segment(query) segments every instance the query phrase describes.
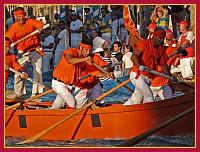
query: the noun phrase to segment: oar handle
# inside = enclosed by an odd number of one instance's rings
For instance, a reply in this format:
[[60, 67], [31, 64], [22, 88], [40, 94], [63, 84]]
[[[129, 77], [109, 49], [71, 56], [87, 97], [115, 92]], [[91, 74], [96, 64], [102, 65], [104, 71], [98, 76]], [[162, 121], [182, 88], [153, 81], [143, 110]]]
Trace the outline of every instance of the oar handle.
[[[156, 71], [154, 70], [150, 70], [149, 72], [153, 74], [161, 76], [168, 79], [172, 81], [174, 81], [174, 78], [170, 76], [164, 74]], [[177, 81], [175, 81], [184, 85], [193, 89], [195, 89], [195, 87], [188, 84], [182, 81], [177, 79]]]
[[190, 45], [191, 44], [187, 44], [180, 49], [182, 50], [179, 50], [179, 49], [169, 55], [168, 54], [168, 58], [169, 58], [177, 54], [183, 53], [185, 49], [186, 48], [190, 46], [192, 46], [192, 44]]
[[[170, 76], [164, 74], [156, 71], [154, 70], [150, 70], [149, 72], [153, 74], [161, 76], [168, 79], [172, 81], [174, 81], [174, 78]], [[178, 80], [177, 79], [177, 81], [178, 81]]]
[[[13, 43], [12, 43], [10, 47], [12, 47], [22, 41], [26, 39], [31, 36], [35, 35], [35, 34], [39, 33], [39, 30], [35, 30], [35, 31], [24, 37], [17, 41]], [[51, 24], [47, 24], [43, 26], [43, 29], [45, 29], [49, 27], [50, 25]]]
[[[25, 103], [33, 100], [34, 99], [38, 98], [45, 95], [54, 91], [55, 90], [51, 89], [47, 91], [40, 94], [34, 96], [28, 99], [24, 100]], [[18, 107], [20, 104], [21, 103], [17, 103], [13, 105], [5, 108], [5, 111]]]
[[174, 52], [169, 55], [168, 54], [168, 58], [169, 58], [175, 55], [181, 53], [178, 51], [176, 51]]
[[[88, 74], [79, 78], [77, 79], [80, 81], [93, 75], [90, 74]], [[121, 62], [118, 62], [111, 64], [111, 67], [114, 67], [121, 64], [123, 62], [119, 61]], [[107, 73], [106, 69], [102, 68], [101, 67], [101, 71], [102, 69], [105, 71], [102, 71], [102, 72], [106, 73], [105, 72], [108, 74], [108, 71]], [[97, 67], [99, 70], [100, 67], [101, 66]], [[97, 66], [96, 64], [95, 67]]]
[[80, 81], [91, 76], [92, 76], [92, 74], [88, 74], [79, 78], [77, 79]]
[[[46, 90], [51, 90], [51, 88], [47, 87], [44, 85], [33, 80], [32, 78], [28, 77], [27, 80], [45, 89]], [[9, 70], [16, 74], [22, 76], [20, 75], [24, 75], [23, 74], [16, 70], [12, 68], [9, 68]]]
[[105, 70], [100, 66], [94, 62], [92, 62], [92, 66], [93, 65], [97, 68], [102, 72], [106, 74], [107, 75], [111, 74]]
[[146, 138], [154, 133], [167, 126], [179, 119], [189, 114], [195, 110], [195, 109], [196, 108], [192, 107], [186, 110], [171, 118], [164, 122], [149, 130], [135, 137], [130, 139], [123, 143], [117, 146], [118, 147], [129, 147], [133, 146]]

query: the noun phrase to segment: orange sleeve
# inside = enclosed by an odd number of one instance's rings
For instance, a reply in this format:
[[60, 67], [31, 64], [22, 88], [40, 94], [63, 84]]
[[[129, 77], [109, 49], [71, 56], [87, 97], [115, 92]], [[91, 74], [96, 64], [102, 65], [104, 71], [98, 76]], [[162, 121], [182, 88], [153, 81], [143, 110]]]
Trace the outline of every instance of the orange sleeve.
[[35, 26], [37, 28], [41, 26], [44, 26], [44, 23], [41, 21], [40, 21], [33, 19], [30, 18], [29, 21], [30, 19], [30, 23], [32, 23], [34, 27]]
[[93, 61], [93, 62], [97, 63], [99, 66], [103, 67], [109, 64], [100, 57], [101, 56], [95, 55], [94, 54]]
[[[169, 58], [168, 62], [167, 60], [167, 65], [170, 66], [171, 66], [171, 65], [179, 55], [180, 54], [177, 54]], [[177, 50], [177, 47], [168, 47], [166, 51], [167, 55], [169, 55]]]

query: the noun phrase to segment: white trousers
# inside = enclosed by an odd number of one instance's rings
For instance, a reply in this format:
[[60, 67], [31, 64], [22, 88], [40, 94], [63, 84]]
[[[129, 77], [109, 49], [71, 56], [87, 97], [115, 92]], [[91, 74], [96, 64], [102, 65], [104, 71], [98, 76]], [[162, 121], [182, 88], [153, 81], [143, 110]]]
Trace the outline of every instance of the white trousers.
[[[84, 104], [88, 102], [88, 100], [93, 100], [102, 95], [102, 89], [99, 83], [94, 86], [93, 88], [89, 89], [81, 89], [77, 87], [74, 88], [74, 93], [72, 94], [73, 89], [72, 86], [67, 85], [63, 83], [53, 79], [52, 82], [52, 87], [57, 94], [56, 98], [52, 106], [52, 109], [60, 109], [65, 107], [65, 103], [66, 104], [70, 107], [75, 108], [81, 108]], [[97, 103], [101, 102], [101, 100], [99, 101], [97, 101]]]
[[106, 40], [108, 43], [109, 44], [105, 47], [108, 48], [110, 49], [112, 45], [111, 38], [111, 32], [105, 32], [107, 33], [102, 33], [102, 39]]
[[[94, 100], [101, 95], [102, 95], [102, 89], [100, 83], [96, 84], [93, 88], [87, 89], [79, 89], [77, 86], [75, 89], [75, 98], [77, 103], [76, 104], [76, 108], [80, 108], [88, 101]], [[95, 103], [99, 103], [103, 100], [100, 100]]]
[[138, 73], [132, 72], [131, 71], [130, 77], [131, 81], [135, 87], [134, 93], [132, 95], [130, 99], [126, 102], [125, 102], [124, 106], [125, 105], [137, 104], [142, 103], [142, 98], [144, 103], [147, 102], [153, 102], [154, 100], [153, 94], [150, 88], [151, 79], [150, 79], [147, 77], [141, 74], [136, 80], [135, 78], [137, 74]]
[[194, 57], [188, 57], [190, 58], [186, 58], [180, 59], [180, 66], [181, 74], [183, 78], [188, 78], [193, 77], [193, 71], [192, 70], [194, 62]]
[[[26, 73], [29, 67], [30, 62], [31, 63], [33, 67], [33, 74], [34, 72], [33, 80], [37, 82], [42, 84], [43, 83], [42, 76], [42, 55], [35, 51], [31, 52], [28, 52], [18, 51], [17, 57], [19, 62], [23, 69]], [[24, 79], [20, 78], [20, 76], [15, 74], [14, 79], [14, 87], [15, 93], [19, 96], [26, 94], [26, 79]], [[32, 87], [32, 94], [35, 93], [41, 93], [43, 92], [43, 88], [38, 86], [39, 85], [33, 84]]]
[[51, 109], [60, 109], [65, 107], [65, 103], [66, 104], [70, 107], [75, 108], [75, 104], [76, 102], [74, 97], [71, 92], [72, 90], [72, 86], [66, 85], [66, 84], [53, 79], [52, 82], [52, 86], [53, 90], [57, 93], [56, 99], [55, 99]]
[[160, 101], [161, 100], [172, 98], [174, 97], [173, 94], [171, 87], [167, 84], [163, 86], [153, 87], [152, 86], [150, 87], [153, 93], [154, 99], [155, 100], [158, 95], [160, 97]]
[[43, 56], [42, 59], [43, 60], [42, 63], [42, 72], [48, 72], [50, 69], [50, 63], [53, 56], [53, 52], [45, 52], [46, 56]]

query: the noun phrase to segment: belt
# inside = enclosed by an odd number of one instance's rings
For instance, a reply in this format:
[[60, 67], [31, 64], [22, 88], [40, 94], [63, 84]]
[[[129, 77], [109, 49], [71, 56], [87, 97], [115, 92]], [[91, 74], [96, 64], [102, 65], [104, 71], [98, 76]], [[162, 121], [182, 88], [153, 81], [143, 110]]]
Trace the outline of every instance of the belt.
[[[66, 84], [66, 83], [61, 80], [60, 80], [57, 78], [53, 77], [53, 79]], [[66, 85], [73, 86], [73, 84], [72, 84], [68, 84]]]
[[30, 52], [37, 51], [35, 49], [33, 50], [27, 51]]

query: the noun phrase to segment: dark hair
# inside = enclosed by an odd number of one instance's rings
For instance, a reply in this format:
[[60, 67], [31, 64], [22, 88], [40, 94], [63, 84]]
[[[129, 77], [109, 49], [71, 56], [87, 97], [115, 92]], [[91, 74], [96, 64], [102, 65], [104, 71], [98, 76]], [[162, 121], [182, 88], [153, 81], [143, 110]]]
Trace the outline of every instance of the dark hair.
[[102, 49], [104, 50], [104, 53], [107, 53], [109, 58], [111, 58], [111, 53], [109, 49], [107, 48]]
[[117, 41], [116, 40], [113, 44], [114, 47], [114, 44], [117, 44], [119, 48], [120, 47], [122, 46], [121, 43], [122, 42]]
[[115, 56], [115, 57], [118, 61], [122, 61], [123, 54], [121, 53], [117, 53]]
[[59, 24], [64, 24], [65, 26], [65, 21], [59, 21]]
[[106, 10], [107, 14], [109, 13], [109, 9], [108, 11], [107, 7], [102, 7], [101, 10], [103, 9]]
[[92, 40], [91, 40], [87, 38], [83, 38], [81, 42], [81, 43], [89, 45], [93, 45], [93, 44]]
[[33, 11], [33, 8], [32, 7], [28, 7], [28, 10]]
[[125, 45], [126, 48], [129, 49], [129, 52], [133, 52], [133, 50], [132, 46], [128, 45]]
[[24, 8], [22, 7], [17, 7], [17, 9], [16, 7], [14, 11], [16, 11], [23, 10], [24, 12]]

